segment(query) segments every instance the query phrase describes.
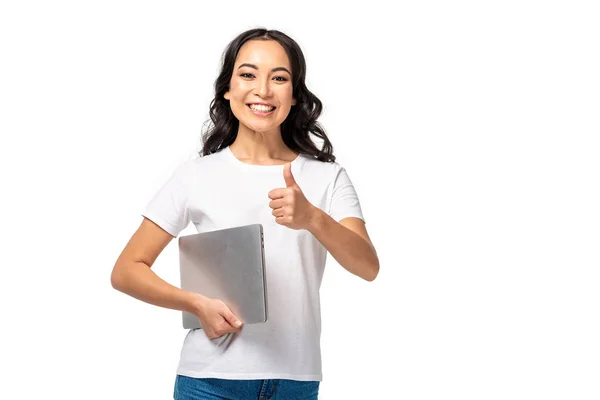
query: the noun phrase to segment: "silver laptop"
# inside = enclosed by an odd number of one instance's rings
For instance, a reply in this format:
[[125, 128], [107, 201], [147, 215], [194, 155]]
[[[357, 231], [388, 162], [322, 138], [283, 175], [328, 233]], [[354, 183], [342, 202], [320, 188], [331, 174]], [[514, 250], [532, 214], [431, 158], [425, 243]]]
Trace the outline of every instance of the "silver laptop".
[[[181, 289], [195, 292], [207, 297], [222, 300], [240, 320], [246, 324], [266, 322], [268, 317], [263, 228], [260, 223], [188, 235], [179, 237], [179, 249]], [[198, 317], [182, 310], [184, 329], [201, 329]]]

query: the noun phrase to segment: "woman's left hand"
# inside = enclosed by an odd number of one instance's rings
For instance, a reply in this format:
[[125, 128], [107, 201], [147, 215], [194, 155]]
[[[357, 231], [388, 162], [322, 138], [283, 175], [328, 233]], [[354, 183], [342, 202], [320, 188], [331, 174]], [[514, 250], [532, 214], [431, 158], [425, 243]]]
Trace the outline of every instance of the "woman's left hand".
[[295, 230], [308, 229], [312, 223], [317, 210], [306, 198], [294, 178], [291, 171], [291, 163], [286, 163], [283, 171], [286, 188], [278, 188], [270, 191], [268, 195], [271, 200], [268, 205], [273, 209], [272, 215], [276, 217], [275, 220], [278, 224], [283, 225]]

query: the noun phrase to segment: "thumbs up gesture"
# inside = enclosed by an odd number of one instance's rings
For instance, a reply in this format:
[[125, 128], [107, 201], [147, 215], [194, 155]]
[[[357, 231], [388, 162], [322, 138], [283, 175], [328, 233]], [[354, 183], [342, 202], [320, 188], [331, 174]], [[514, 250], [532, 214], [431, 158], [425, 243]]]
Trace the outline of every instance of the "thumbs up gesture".
[[271, 200], [268, 205], [273, 209], [272, 215], [276, 217], [275, 220], [278, 224], [283, 225], [295, 230], [308, 229], [312, 223], [317, 210], [306, 198], [294, 178], [291, 171], [291, 163], [286, 163], [283, 171], [286, 188], [279, 188], [271, 190], [268, 195]]

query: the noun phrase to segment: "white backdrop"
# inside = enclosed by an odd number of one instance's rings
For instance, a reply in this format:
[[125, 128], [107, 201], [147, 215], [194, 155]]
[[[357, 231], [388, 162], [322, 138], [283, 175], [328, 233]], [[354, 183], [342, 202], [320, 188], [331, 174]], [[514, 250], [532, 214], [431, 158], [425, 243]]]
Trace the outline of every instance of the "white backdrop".
[[[172, 399], [175, 372], [184, 335], [179, 312], [152, 306], [113, 290], [109, 278], [114, 262], [142, 220], [140, 212], [177, 165], [192, 156], [198, 146], [224, 47], [240, 32], [258, 26], [282, 30], [298, 41], [307, 59], [307, 85], [325, 104], [321, 122], [333, 143], [338, 162], [346, 168], [356, 188], [381, 265], [379, 278], [369, 283], [349, 273], [329, 256], [322, 288], [323, 399], [600, 399], [599, 247], [600, 199], [600, 100], [599, 13], [587, 2], [503, 1], [326, 3], [158, 1], [5, 1], [0, 6], [0, 88], [2, 265], [0, 351], [1, 399]], [[172, 241], [153, 266], [159, 277], [178, 286], [176, 240]], [[192, 224], [182, 234], [194, 233]]]

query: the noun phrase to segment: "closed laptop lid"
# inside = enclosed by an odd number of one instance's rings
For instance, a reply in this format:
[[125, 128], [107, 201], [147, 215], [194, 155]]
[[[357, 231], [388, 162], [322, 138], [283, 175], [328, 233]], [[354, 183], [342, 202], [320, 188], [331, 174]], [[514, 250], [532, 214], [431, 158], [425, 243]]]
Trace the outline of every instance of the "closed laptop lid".
[[[266, 322], [268, 316], [267, 303], [263, 229], [261, 224], [247, 225], [183, 236], [179, 237], [179, 251], [181, 286], [183, 290], [199, 293], [204, 296], [222, 300], [240, 320], [247, 324]], [[201, 328], [198, 317], [183, 310], [183, 327], [187, 329]]]

